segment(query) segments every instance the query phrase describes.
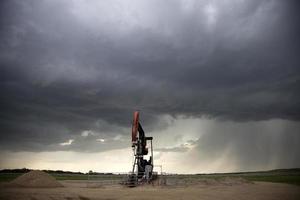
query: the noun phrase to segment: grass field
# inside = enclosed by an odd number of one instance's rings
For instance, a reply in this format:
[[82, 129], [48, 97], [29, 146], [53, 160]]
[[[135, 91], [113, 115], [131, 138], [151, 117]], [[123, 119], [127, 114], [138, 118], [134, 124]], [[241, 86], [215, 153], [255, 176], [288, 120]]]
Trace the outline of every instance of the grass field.
[[167, 177], [170, 179], [174, 178], [175, 179], [181, 179], [185, 180], [196, 179], [206, 178], [204, 179], [221, 179], [227, 177], [240, 177], [250, 181], [273, 182], [276, 183], [285, 183], [289, 184], [298, 185], [300, 186], [300, 174], [295, 174], [289, 175], [285, 174], [279, 175], [281, 174], [275, 174], [269, 173], [271, 174], [263, 173], [262, 174], [258, 173], [253, 174], [251, 173], [243, 173], [241, 174], [218, 174], [194, 175], [174, 175]]
[[[208, 174], [186, 175], [166, 175], [166, 179], [180, 179], [184, 181], [199, 179], [203, 178], [208, 179], [220, 179], [226, 177], [241, 177], [247, 180], [252, 181], [275, 182], [282, 183], [286, 183], [300, 186], [300, 170], [277, 170], [262, 172], [250, 172], [236, 173]], [[70, 174], [62, 173], [64, 174], [50, 173], [58, 180], [116, 180], [114, 181], [120, 180], [120, 181], [124, 179], [124, 175], [98, 175], [76, 174]], [[0, 182], [6, 182], [10, 181], [23, 174], [24, 173], [0, 173]]]
[[247, 179], [247, 180], [254, 181], [274, 182], [281, 183], [286, 183], [295, 185], [299, 185], [300, 187], [300, 175], [282, 175], [284, 176], [277, 175], [273, 175], [265, 176], [267, 175], [257, 176], [247, 176], [247, 175], [243, 177]]
[[24, 173], [0, 173], [0, 182], [6, 182], [10, 181], [23, 174]]
[[[123, 180], [123, 179], [125, 175], [96, 175], [78, 174], [52, 174], [51, 172], [51, 175], [55, 177], [58, 180]], [[24, 173], [0, 173], [0, 182], [7, 182], [12, 180], [23, 174]]]

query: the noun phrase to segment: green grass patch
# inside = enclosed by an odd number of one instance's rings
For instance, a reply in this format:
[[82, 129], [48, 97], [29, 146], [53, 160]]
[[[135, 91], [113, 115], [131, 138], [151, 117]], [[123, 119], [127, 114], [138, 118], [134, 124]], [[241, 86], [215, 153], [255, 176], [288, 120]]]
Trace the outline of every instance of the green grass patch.
[[[124, 175], [96, 175], [78, 174], [55, 174], [51, 173], [50, 175], [51, 175], [57, 179], [58, 180], [122, 180], [124, 177]], [[11, 181], [24, 173], [0, 173], [0, 182], [7, 182]]]
[[[269, 182], [284, 183], [291, 184], [300, 186], [300, 170], [275, 170], [263, 172], [252, 172], [230, 173], [208, 174], [198, 174], [192, 175], [194, 174], [171, 175], [167, 175], [168, 179], [191, 180], [195, 179], [208, 178], [217, 180], [226, 177], [241, 177], [247, 180], [252, 181], [258, 181]], [[95, 174], [89, 175], [85, 174], [65, 173], [49, 173], [53, 176], [58, 180], [121, 180], [125, 179], [125, 175], [106, 174]], [[0, 175], [0, 182], [7, 182], [12, 180], [25, 173], [17, 172], [12, 173], [8, 172], [2, 172]]]
[[122, 175], [94, 175], [80, 174], [76, 175], [72, 174], [50, 174], [53, 176], [58, 180], [122, 180], [124, 176]]
[[300, 187], [300, 175], [266, 175], [258, 176], [260, 175], [254, 176], [249, 176], [245, 175], [247, 176], [241, 176], [244, 178], [251, 181], [256, 181], [271, 182], [282, 183], [286, 183], [290, 184], [299, 185]]
[[0, 182], [7, 182], [11, 181], [19, 176], [23, 174], [24, 173], [1, 173], [0, 176]]
[[285, 183], [289, 184], [298, 185], [300, 186], [300, 175], [299, 173], [295, 173], [291, 174], [292, 173], [279, 172], [273, 173], [275, 172], [265, 172], [259, 173], [261, 172], [257, 172], [253, 173], [239, 173], [233, 174], [235, 173], [229, 174], [212, 174], [184, 175], [171, 175], [167, 177], [170, 179], [178, 179], [185, 180], [189, 179], [189, 180], [205, 178], [206, 179], [213, 179], [218, 180], [226, 177], [230, 177], [235, 178], [240, 177], [250, 181], [272, 182], [277, 183]]

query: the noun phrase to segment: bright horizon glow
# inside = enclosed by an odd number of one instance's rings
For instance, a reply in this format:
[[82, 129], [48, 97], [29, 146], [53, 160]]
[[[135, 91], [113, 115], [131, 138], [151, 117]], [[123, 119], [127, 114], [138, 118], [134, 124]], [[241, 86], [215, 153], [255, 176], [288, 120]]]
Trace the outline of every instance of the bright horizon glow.
[[[163, 165], [163, 172], [172, 173], [188, 174], [205, 173], [218, 173], [248, 171], [258, 171], [275, 169], [280, 168], [288, 168], [291, 161], [287, 160], [286, 165], [281, 165], [275, 154], [281, 154], [281, 150], [277, 148], [280, 144], [282, 131], [288, 131], [285, 127], [297, 127], [297, 123], [293, 123], [285, 120], [271, 120], [256, 122], [227, 122], [198, 118], [188, 118], [180, 117], [173, 121], [167, 129], [151, 132], [146, 131], [146, 135], [153, 136], [154, 154], [154, 165]], [[12, 152], [6, 151], [0, 153], [0, 168], [24, 168], [36, 169], [74, 171], [87, 172], [91, 170], [97, 172], [125, 173], [131, 170], [133, 159], [132, 150], [130, 147], [130, 141], [121, 141], [129, 144], [127, 148], [97, 152], [51, 151], [53, 152]], [[245, 142], [251, 144], [250, 149], [255, 148], [258, 141], [245, 141], [239, 140], [252, 132], [254, 139], [257, 132], [264, 137], [270, 137], [270, 143], [268, 149], [276, 153], [268, 158], [268, 162], [256, 163], [255, 165], [250, 161], [240, 160], [244, 153], [248, 153], [248, 149], [245, 152], [235, 151], [236, 145], [248, 146]], [[207, 151], [207, 147], [203, 147], [202, 141], [216, 147], [215, 151], [220, 151], [223, 153], [215, 155], [211, 151]], [[223, 133], [221, 138], [231, 137], [231, 139], [218, 141], [219, 139], [206, 141], [208, 135], [214, 138], [217, 132]], [[258, 151], [257, 149], [253, 149], [253, 155], [246, 155], [260, 160], [260, 154], [264, 154], [266, 150]], [[74, 140], [70, 139], [62, 144], [72, 147]], [[224, 143], [223, 148], [218, 150], [217, 147], [219, 142]], [[99, 138], [99, 145], [103, 144], [106, 140]], [[291, 160], [297, 154], [289, 153]], [[113, 140], [119, 140], [121, 137], [117, 135]], [[237, 144], [230, 144], [233, 140]], [[243, 129], [249, 129], [248, 133]], [[294, 135], [290, 135], [289, 137], [294, 137]], [[296, 166], [290, 165], [291, 168]]]

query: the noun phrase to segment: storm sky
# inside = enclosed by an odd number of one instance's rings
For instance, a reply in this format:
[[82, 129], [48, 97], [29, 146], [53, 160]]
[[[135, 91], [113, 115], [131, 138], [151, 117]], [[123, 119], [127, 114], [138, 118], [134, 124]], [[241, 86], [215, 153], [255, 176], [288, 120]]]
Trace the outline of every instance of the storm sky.
[[167, 1], [125, 0], [102, 1], [72, 0], [6, 0], [0, 2], [0, 168], [17, 168], [24, 167], [46, 169], [58, 169], [78, 171], [104, 171], [125, 172], [130, 170], [132, 152], [130, 146], [131, 122], [134, 110], [139, 110], [141, 122], [147, 135], [154, 137], [154, 164], [162, 164], [165, 172], [182, 173], [248, 171], [282, 168], [300, 167], [300, 38], [300, 22], [299, 7], [296, 0], [173, 0]]

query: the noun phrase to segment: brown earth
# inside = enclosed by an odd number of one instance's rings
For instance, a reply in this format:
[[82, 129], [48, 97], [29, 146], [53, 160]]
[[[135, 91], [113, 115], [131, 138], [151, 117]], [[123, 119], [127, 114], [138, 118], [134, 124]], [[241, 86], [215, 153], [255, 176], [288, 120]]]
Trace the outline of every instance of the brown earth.
[[63, 187], [63, 185], [50, 175], [42, 171], [36, 170], [34, 170], [20, 176], [9, 183], [5, 184], [6, 187], [17, 187], [44, 188]]
[[248, 200], [252, 199], [261, 200], [300, 200], [300, 187], [292, 185], [275, 183], [260, 182], [246, 183], [242, 180], [238, 181], [230, 179], [227, 179], [217, 183], [208, 182], [210, 183], [204, 185], [205, 181], [200, 184], [195, 184], [180, 186], [145, 186], [133, 188], [127, 188], [120, 185], [102, 185], [96, 181], [89, 182], [85, 181], [59, 181], [66, 187], [58, 188], [4, 188], [0, 188], [0, 199], [15, 200], [117, 200], [122, 199], [127, 200], [131, 199], [142, 200], [178, 200], [182, 199], [199, 200], [199, 199], [208, 200], [222, 199], [229, 200]]
[[231, 185], [250, 184], [252, 184], [252, 182], [240, 177], [223, 177], [221, 178], [214, 179], [212, 178], [186, 178], [182, 179], [174, 178], [168, 178], [164, 180], [160, 179], [157, 181], [161, 184], [159, 185], [164, 185], [173, 187], [192, 186], [190, 185], [195, 186], [195, 185], [200, 186], [212, 186]]

